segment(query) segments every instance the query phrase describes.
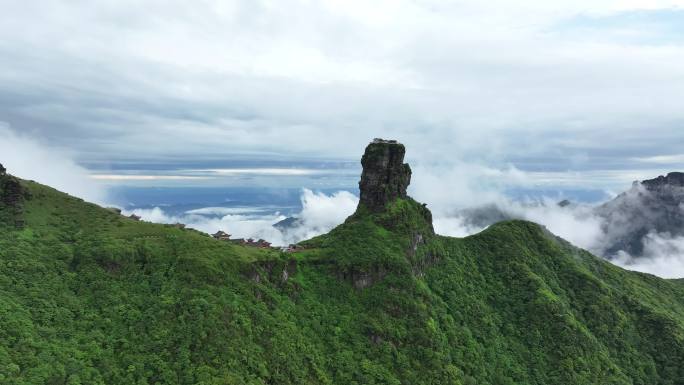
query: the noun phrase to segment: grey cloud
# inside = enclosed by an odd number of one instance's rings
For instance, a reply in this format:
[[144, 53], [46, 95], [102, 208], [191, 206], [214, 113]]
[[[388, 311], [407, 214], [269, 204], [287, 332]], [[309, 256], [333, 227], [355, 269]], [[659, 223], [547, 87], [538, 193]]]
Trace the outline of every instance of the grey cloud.
[[150, 2], [133, 6], [116, 2], [44, 5], [30, 1], [7, 7], [1, 18], [0, 121], [8, 122], [13, 130], [30, 134], [76, 152], [81, 162], [122, 161], [128, 159], [194, 159], [246, 154], [276, 154], [355, 159], [367, 141], [374, 136], [396, 137], [408, 145], [411, 162], [456, 164], [467, 161], [502, 169], [511, 163], [522, 169], [543, 170], [639, 169], [645, 166], [634, 158], [676, 153], [684, 141], [680, 131], [684, 116], [679, 104], [683, 94], [681, 61], [684, 51], [680, 46], [637, 46], [594, 40], [591, 35], [558, 36], [550, 33], [560, 21], [586, 7], [613, 13], [609, 5], [556, 4], [559, 12], [533, 1], [523, 7], [538, 11], [525, 15], [512, 8], [494, 16], [473, 1], [450, 6], [419, 2], [400, 2], [383, 14], [354, 2], [342, 4], [285, 2], [270, 5], [260, 2]]

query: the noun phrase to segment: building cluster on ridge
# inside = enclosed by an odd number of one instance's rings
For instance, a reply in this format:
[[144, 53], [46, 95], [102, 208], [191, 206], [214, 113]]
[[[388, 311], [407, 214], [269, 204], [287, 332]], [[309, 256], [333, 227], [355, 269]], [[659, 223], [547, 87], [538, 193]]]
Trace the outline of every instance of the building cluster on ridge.
[[264, 249], [270, 249], [277, 248], [284, 252], [289, 253], [299, 251], [305, 249], [301, 246], [296, 244], [290, 244], [285, 247], [273, 247], [271, 243], [263, 239], [253, 240], [255, 239], [251, 238], [246, 239], [242, 238], [231, 239], [231, 235], [221, 230], [211, 235], [216, 240], [228, 242], [239, 245]]
[[231, 239], [231, 235], [221, 230], [212, 235], [212, 237], [220, 241], [225, 241], [240, 245], [261, 248], [271, 248], [271, 243], [263, 239], [254, 240], [253, 238], [243, 239], [245, 238]]
[[[231, 235], [221, 230], [211, 235], [215, 240], [224, 241], [239, 245], [264, 249], [268, 249], [273, 248], [271, 243], [263, 239], [256, 240], [252, 238], [243, 239], [243, 238], [231, 239]], [[281, 249], [282, 251], [291, 252], [298, 250], [300, 247], [296, 245], [289, 245], [290, 246]], [[125, 217], [134, 221], [142, 221], [141, 217], [133, 213]], [[168, 226], [180, 229], [185, 229], [186, 225], [182, 223], [166, 224]], [[108, 210], [123, 216], [121, 208], [109, 207]]]

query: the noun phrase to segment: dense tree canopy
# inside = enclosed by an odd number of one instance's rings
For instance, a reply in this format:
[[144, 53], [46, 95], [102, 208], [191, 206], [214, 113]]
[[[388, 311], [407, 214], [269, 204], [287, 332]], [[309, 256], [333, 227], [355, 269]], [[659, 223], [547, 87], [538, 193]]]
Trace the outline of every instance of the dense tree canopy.
[[[477, 235], [462, 239], [434, 236], [424, 207], [409, 198], [396, 200], [382, 213], [359, 212], [328, 234], [307, 241], [300, 252], [288, 253], [244, 247], [215, 240], [196, 231], [134, 221], [32, 182], [21, 181], [26, 193], [21, 212], [0, 216], [0, 384], [266, 384], [680, 384], [684, 383], [684, 283], [622, 270], [564, 242], [533, 223], [518, 221], [500, 223]], [[14, 216], [22, 215], [22, 226], [17, 227]], [[0, 203], [3, 213], [9, 213], [7, 204]]]

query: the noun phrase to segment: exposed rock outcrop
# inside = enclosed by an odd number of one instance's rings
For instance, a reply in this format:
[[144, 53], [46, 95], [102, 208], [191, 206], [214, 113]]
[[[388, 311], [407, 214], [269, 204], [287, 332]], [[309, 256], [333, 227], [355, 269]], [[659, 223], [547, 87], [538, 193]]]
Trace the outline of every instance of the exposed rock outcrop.
[[337, 272], [338, 279], [351, 282], [355, 289], [363, 289], [371, 286], [385, 278], [388, 273], [387, 269], [381, 266], [375, 266], [368, 271], [364, 271], [352, 268], [345, 270], [338, 270]]
[[405, 152], [404, 145], [393, 140], [374, 139], [366, 148], [361, 161], [363, 168], [361, 179], [359, 183], [360, 191], [360, 199], [359, 206], [363, 205], [371, 212], [382, 211], [388, 202], [398, 198], [406, 198], [406, 190], [411, 180], [411, 170], [408, 164], [403, 163]]
[[656, 178], [649, 180], [642, 181], [641, 184], [647, 189], [651, 191], [660, 191], [678, 187], [684, 187], [684, 173], [680, 172], [672, 172], [664, 176], [660, 176]]
[[246, 271], [246, 275], [252, 280], [257, 283], [267, 281], [272, 283], [283, 284], [287, 282], [289, 278], [296, 274], [297, 270], [297, 261], [293, 259], [286, 261], [276, 261], [272, 260], [264, 261], [258, 261], [250, 264], [250, 268]]
[[634, 183], [631, 189], [619, 195], [615, 199], [600, 206], [596, 210], [596, 214], [602, 217], [605, 221], [603, 227], [606, 237], [606, 248], [600, 253], [607, 257], [613, 256], [619, 252], [623, 251], [634, 257], [642, 256], [644, 249], [643, 239], [648, 233], [666, 233], [670, 236], [684, 236], [684, 173], [678, 172], [673, 172], [650, 180]]

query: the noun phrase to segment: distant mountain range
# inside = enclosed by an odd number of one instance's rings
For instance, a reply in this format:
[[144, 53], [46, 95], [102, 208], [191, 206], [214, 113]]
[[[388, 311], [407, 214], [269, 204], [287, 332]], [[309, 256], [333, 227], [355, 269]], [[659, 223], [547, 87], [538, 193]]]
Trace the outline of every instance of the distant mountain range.
[[634, 183], [631, 189], [619, 195], [614, 199], [596, 208], [595, 213], [604, 219], [603, 230], [606, 236], [607, 247], [604, 251], [604, 255], [611, 257], [622, 251], [634, 257], [642, 256], [644, 249], [644, 237], [651, 233], [668, 234], [668, 236], [684, 236], [684, 173], [678, 172], [673, 172], [661, 177]]
[[[581, 215], [594, 217], [601, 220], [601, 247], [590, 250], [610, 260], [620, 254], [625, 254], [633, 258], [639, 258], [644, 256], [645, 237], [655, 234], [670, 237], [684, 236], [684, 173], [672, 172], [667, 175], [648, 180], [634, 182], [631, 188], [606, 203], [583, 211]], [[502, 221], [516, 219], [531, 219], [526, 215], [527, 209], [539, 208], [547, 203], [537, 202], [509, 207], [505, 204], [495, 203], [454, 211], [452, 215], [461, 219], [464, 226], [474, 229], [482, 229]], [[579, 206], [567, 200], [563, 200], [555, 204], [557, 209], [574, 210]], [[293, 220], [281, 225], [284, 230], [289, 226], [297, 226], [297, 221]]]

